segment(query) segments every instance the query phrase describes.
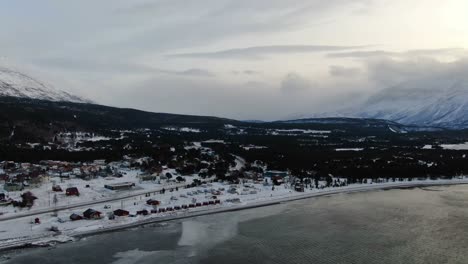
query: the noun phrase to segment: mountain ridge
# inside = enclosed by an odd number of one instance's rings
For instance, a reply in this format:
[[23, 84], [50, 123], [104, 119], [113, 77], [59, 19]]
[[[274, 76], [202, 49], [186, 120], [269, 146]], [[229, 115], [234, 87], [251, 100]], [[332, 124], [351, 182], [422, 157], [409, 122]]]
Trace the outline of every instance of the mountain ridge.
[[0, 96], [6, 96], [44, 100], [55, 101], [66, 101], [80, 103], [92, 103], [92, 101], [64, 91], [56, 89], [50, 86], [46, 85], [42, 82], [22, 72], [5, 67], [0, 66]]

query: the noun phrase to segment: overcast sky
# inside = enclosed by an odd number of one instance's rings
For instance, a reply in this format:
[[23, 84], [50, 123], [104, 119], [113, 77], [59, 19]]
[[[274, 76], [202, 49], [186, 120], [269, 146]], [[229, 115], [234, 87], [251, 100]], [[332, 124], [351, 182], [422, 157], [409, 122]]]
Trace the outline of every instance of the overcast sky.
[[422, 78], [431, 73], [457, 68], [465, 69], [468, 44], [468, 1], [464, 0], [215, 0], [87, 0], [72, 1], [51, 0], [0, 1], [0, 64], [16, 68], [60, 89], [72, 92], [103, 104], [161, 112], [222, 116], [231, 118], [272, 120], [333, 110], [363, 99], [374, 92], [415, 77]]

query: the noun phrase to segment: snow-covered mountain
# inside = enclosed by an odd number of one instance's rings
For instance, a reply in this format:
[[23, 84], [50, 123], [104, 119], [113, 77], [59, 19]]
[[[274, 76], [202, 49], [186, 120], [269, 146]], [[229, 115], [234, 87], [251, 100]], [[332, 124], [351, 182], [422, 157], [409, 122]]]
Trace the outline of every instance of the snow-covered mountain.
[[47, 86], [41, 82], [23, 73], [7, 68], [0, 66], [0, 96], [8, 96], [43, 100], [54, 101], [63, 101], [83, 103], [90, 103], [91, 101], [75, 95]]
[[[382, 119], [393, 121], [401, 124], [410, 125], [438, 127], [453, 128], [457, 129], [462, 128], [468, 128], [468, 80], [461, 78], [436, 78], [434, 77], [408, 81], [392, 87], [386, 88], [371, 96], [362, 103], [350, 108], [340, 109], [334, 112], [330, 112], [313, 115], [308, 117], [349, 117]], [[301, 118], [305, 118], [304, 114]]]
[[445, 79], [430, 79], [409, 81], [393, 87], [387, 88], [370, 97], [365, 103], [352, 111], [348, 114], [360, 117], [385, 119], [404, 124], [410, 124], [428, 126], [437, 126], [453, 128], [461, 128], [468, 127], [468, 81], [464, 80], [443, 78]]

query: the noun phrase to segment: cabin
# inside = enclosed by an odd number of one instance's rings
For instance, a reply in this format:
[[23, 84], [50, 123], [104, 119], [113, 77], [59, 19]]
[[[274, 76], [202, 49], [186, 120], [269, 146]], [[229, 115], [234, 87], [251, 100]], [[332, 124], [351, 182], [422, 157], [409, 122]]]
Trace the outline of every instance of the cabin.
[[60, 185], [55, 185], [52, 187], [52, 191], [57, 192], [62, 192], [63, 191]]
[[144, 215], [145, 216], [149, 214], [148, 210], [144, 209], [144, 210], [137, 211], [137, 215]]
[[107, 189], [114, 190], [128, 190], [135, 186], [135, 183], [129, 182], [121, 182], [123, 183], [108, 184], [103, 186]]
[[118, 210], [114, 210], [113, 213], [115, 215], [121, 217], [130, 215], [129, 214], [129, 212], [125, 210], [121, 209], [116, 209]]
[[24, 188], [23, 184], [19, 183], [11, 182], [9, 182], [4, 184], [4, 190], [8, 192], [19, 191], [23, 190]]
[[75, 221], [84, 219], [83, 218], [83, 217], [77, 214], [73, 213], [70, 217], [69, 216], [70, 220]]
[[84, 218], [89, 219], [100, 219], [101, 217], [101, 212], [97, 211], [93, 209], [87, 209], [83, 214]]
[[141, 181], [156, 181], [158, 177], [157, 175], [153, 174], [142, 174], [144, 175], [140, 175], [139, 177]]
[[159, 206], [160, 205], [160, 201], [152, 199], [148, 199], [146, 203], [149, 205], [155, 206]]
[[275, 177], [284, 178], [290, 175], [289, 174], [287, 171], [266, 171], [263, 176], [264, 177], [271, 178]]
[[80, 194], [77, 187], [70, 187], [66, 189], [66, 196], [80, 196]]
[[300, 183], [296, 183], [294, 187], [295, 191], [300, 192], [304, 192], [304, 184]]

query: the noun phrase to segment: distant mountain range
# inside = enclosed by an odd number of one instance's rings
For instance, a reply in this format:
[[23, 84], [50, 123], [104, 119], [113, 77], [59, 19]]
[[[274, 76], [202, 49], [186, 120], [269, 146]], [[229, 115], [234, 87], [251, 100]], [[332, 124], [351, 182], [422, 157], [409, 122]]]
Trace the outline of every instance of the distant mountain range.
[[370, 97], [363, 103], [352, 107], [336, 111], [312, 115], [305, 115], [297, 116], [294, 118], [345, 117], [381, 119], [397, 122], [405, 125], [439, 127], [444, 128], [459, 129], [468, 128], [468, 81], [457, 79], [426, 79], [422, 80], [414, 80], [405, 82], [395, 86], [384, 89]]
[[[320, 120], [310, 118], [326, 118], [343, 117], [388, 120], [394, 122], [387, 125], [397, 128], [399, 123], [408, 126], [438, 127], [442, 128], [459, 129], [468, 128], [468, 81], [457, 78], [430, 79], [426, 78], [422, 80], [414, 80], [405, 82], [395, 86], [384, 89], [375, 94], [362, 104], [353, 107], [332, 112], [312, 115], [303, 115], [295, 116], [289, 123], [316, 123]], [[8, 68], [0, 67], [0, 97], [12, 97], [55, 102], [92, 103], [91, 101], [64, 91], [55, 89], [23, 73]], [[252, 120], [243, 122], [254, 123], [261, 123], [261, 121]], [[323, 122], [334, 122], [338, 120], [326, 119]], [[190, 116], [184, 116], [184, 121], [189, 121]]]
[[460, 80], [451, 80], [445, 79], [441, 80], [433, 79], [431, 80], [424, 80], [410, 81], [397, 86], [388, 88], [369, 98], [364, 104], [354, 111], [358, 117], [375, 118], [390, 120], [404, 124], [410, 124], [424, 126], [436, 126], [454, 128], [464, 128], [468, 127], [468, 82]]
[[81, 103], [91, 103], [91, 101], [64, 91], [58, 90], [46, 85], [34, 78], [18, 71], [3, 67], [0, 66], [0, 96], [5, 96], [35, 99], [53, 101], [63, 101]]

